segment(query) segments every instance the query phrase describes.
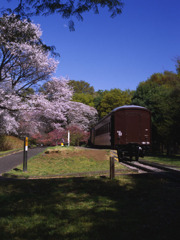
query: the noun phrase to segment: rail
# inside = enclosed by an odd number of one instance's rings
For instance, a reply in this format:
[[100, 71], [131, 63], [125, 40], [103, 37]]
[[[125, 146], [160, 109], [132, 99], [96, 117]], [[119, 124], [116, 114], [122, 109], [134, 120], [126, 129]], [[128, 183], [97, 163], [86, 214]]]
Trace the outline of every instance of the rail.
[[128, 167], [138, 170], [139, 173], [151, 173], [158, 174], [169, 179], [171, 179], [175, 181], [180, 181], [180, 170], [178, 169], [166, 166], [155, 163], [145, 161], [141, 160], [137, 162], [135, 161], [124, 161], [120, 163]]

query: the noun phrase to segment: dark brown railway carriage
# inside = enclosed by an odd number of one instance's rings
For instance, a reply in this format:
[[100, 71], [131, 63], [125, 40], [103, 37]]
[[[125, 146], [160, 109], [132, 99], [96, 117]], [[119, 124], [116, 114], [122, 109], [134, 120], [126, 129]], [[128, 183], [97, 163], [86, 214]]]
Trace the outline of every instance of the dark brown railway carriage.
[[149, 110], [145, 108], [140, 106], [130, 105], [126, 105], [116, 108], [100, 121], [91, 131], [91, 137], [90, 141], [94, 146], [109, 147], [113, 149], [117, 149], [118, 151], [119, 161], [125, 156], [129, 156], [131, 159], [134, 155], [137, 161], [139, 157], [143, 155], [146, 150], [150, 145], [151, 139], [151, 115]]

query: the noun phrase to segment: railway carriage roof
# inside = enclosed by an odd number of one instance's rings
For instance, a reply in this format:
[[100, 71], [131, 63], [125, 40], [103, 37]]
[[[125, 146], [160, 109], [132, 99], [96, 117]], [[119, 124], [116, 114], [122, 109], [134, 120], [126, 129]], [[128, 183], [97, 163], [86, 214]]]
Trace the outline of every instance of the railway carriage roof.
[[121, 106], [116, 108], [111, 111], [111, 113], [116, 111], [120, 109], [123, 109], [132, 108], [130, 109], [134, 108], [139, 109], [143, 109], [147, 110], [147, 108], [141, 106], [133, 105], [123, 105], [125, 106]]
[[119, 107], [118, 107], [114, 109], [107, 115], [100, 120], [96, 125], [96, 126], [103, 121], [112, 114], [112, 113], [118, 111], [116, 110], [125, 109], [129, 109], [127, 108], [131, 109], [135, 108], [133, 109], [143, 109], [149, 111], [147, 108], [141, 106], [135, 105], [124, 105]]

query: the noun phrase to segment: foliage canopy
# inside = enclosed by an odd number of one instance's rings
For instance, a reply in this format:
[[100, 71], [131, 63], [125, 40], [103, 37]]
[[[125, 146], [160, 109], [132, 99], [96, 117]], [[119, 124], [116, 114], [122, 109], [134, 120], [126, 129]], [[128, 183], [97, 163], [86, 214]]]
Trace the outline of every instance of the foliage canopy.
[[158, 146], [158, 145], [165, 146], [168, 154], [172, 151], [172, 148], [175, 148], [176, 144], [179, 143], [179, 139], [180, 129], [179, 125], [180, 115], [179, 105], [180, 101], [180, 79], [178, 75], [171, 72], [166, 71], [163, 73], [158, 73], [154, 74], [145, 82], [141, 82], [138, 87], [136, 91], [132, 100], [133, 104], [142, 106], [146, 107], [151, 111], [152, 115], [152, 119], [153, 139], [155, 145]]
[[105, 116], [115, 108], [120, 106], [127, 105], [131, 103], [131, 100], [133, 92], [129, 90], [122, 91], [122, 90], [115, 88], [116, 89], [112, 89], [109, 91], [105, 91], [102, 96], [101, 101], [97, 107], [99, 114], [100, 118], [104, 117]]
[[[102, 8], [107, 7], [110, 13], [111, 13], [111, 17], [121, 14], [123, 6], [123, 4], [122, 0], [76, 0], [78, 1], [72, 0], [19, 0], [19, 2], [15, 8], [13, 9], [8, 8], [2, 11], [4, 11], [10, 13], [14, 13], [21, 16], [26, 17], [30, 17], [34, 15], [45, 15], [58, 14], [67, 19], [74, 17], [75, 17], [79, 20], [83, 21], [83, 17], [82, 14], [91, 10], [96, 14], [100, 13], [99, 12], [99, 8]], [[69, 26], [70, 30], [74, 30], [74, 23], [71, 19], [69, 22]], [[11, 1], [13, 0], [9, 0], [7, 1]]]

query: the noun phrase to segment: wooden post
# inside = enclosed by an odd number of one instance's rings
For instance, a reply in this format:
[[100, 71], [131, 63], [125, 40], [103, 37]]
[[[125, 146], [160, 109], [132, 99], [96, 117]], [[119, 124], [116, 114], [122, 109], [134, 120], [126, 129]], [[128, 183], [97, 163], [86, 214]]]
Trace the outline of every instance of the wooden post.
[[114, 157], [110, 157], [110, 179], [113, 179], [115, 176], [115, 170]]
[[28, 137], [25, 137], [24, 140], [24, 147], [23, 162], [23, 172], [27, 171], [27, 160], [28, 146]]

